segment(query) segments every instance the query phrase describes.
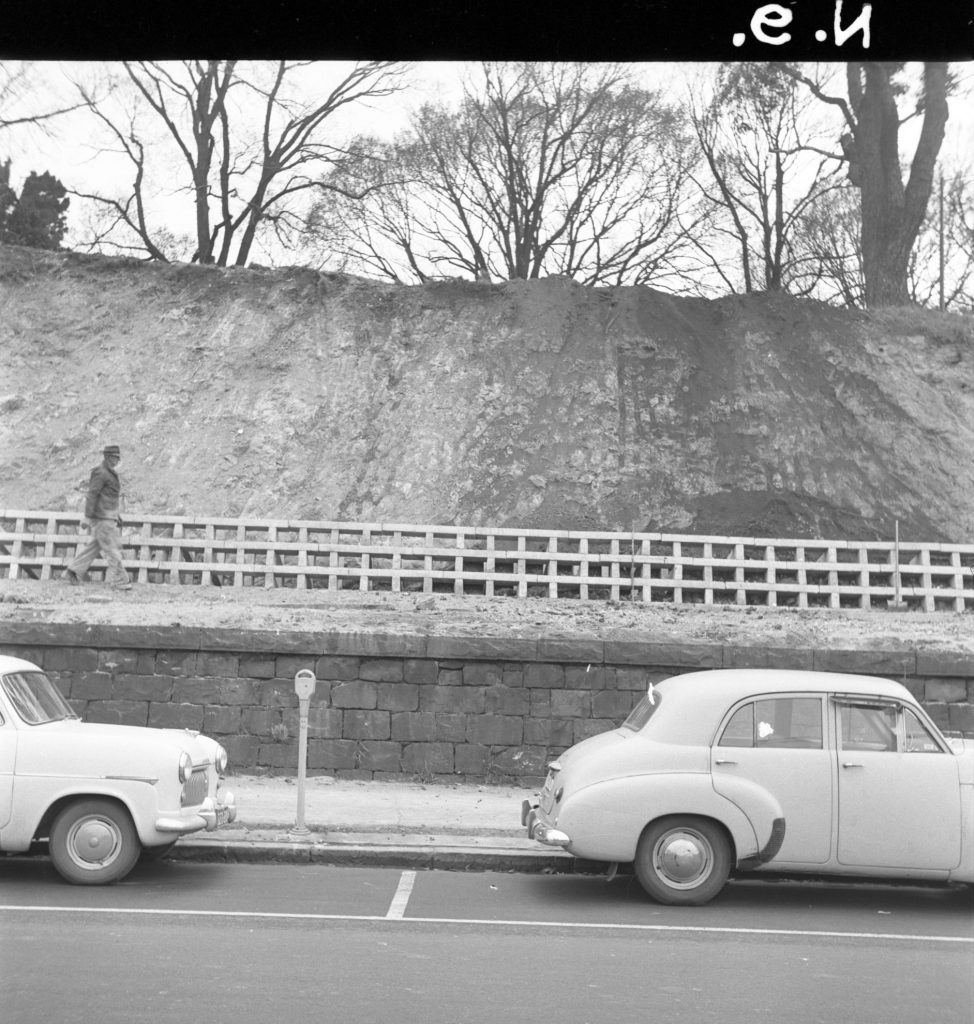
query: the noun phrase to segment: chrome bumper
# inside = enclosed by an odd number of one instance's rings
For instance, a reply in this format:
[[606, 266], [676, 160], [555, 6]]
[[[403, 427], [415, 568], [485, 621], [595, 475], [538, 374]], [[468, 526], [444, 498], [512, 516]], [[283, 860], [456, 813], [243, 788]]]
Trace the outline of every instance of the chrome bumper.
[[212, 831], [235, 820], [237, 813], [234, 794], [229, 791], [219, 792], [215, 801], [211, 796], [204, 799], [197, 811], [185, 817], [161, 817], [154, 822], [157, 832], [185, 835], [201, 830]]
[[532, 804], [527, 800], [522, 801], [521, 822], [527, 829], [528, 838], [535, 840], [545, 845], [565, 848], [570, 844], [571, 840], [567, 834], [548, 825], [542, 818], [539, 813], [538, 805]]

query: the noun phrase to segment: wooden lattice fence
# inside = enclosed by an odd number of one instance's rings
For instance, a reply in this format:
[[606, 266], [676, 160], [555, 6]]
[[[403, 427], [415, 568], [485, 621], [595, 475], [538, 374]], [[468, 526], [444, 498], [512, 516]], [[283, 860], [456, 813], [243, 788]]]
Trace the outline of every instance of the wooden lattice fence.
[[[864, 542], [573, 531], [552, 531], [357, 523], [128, 515], [123, 530], [123, 556], [135, 582], [155, 584], [468, 594], [506, 597], [871, 609], [899, 602], [924, 612], [974, 610], [974, 544]], [[87, 540], [78, 514], [43, 511], [0, 511], [0, 578], [45, 580], [59, 577], [64, 565]], [[96, 561], [92, 576], [104, 574]]]

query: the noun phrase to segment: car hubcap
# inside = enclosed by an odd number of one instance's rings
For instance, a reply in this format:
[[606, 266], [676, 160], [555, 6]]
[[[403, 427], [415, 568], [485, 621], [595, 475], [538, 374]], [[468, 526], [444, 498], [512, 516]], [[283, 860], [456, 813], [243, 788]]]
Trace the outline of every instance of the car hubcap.
[[681, 829], [664, 834], [658, 841], [654, 850], [654, 866], [659, 877], [669, 886], [674, 888], [689, 889], [701, 884], [711, 872], [713, 860], [709, 844], [702, 836], [690, 830]]
[[72, 859], [78, 866], [88, 869], [97, 869], [111, 863], [119, 854], [121, 845], [121, 836], [113, 823], [105, 818], [83, 818], [73, 826], [68, 836], [67, 848]]

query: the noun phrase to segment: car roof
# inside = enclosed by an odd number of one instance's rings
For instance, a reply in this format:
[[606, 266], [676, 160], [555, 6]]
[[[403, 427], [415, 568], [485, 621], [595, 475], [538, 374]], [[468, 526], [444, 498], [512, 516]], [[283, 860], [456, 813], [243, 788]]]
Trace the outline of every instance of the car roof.
[[26, 660], [6, 655], [0, 655], [0, 673], [35, 671], [41, 671], [40, 667], [36, 664]]
[[770, 696], [780, 693], [838, 693], [902, 699], [915, 703], [908, 689], [901, 684], [881, 677], [801, 670], [755, 669], [715, 669], [672, 676], [658, 684], [662, 699], [660, 708], [639, 732], [647, 738], [666, 738], [666, 742], [691, 745], [708, 744], [723, 715], [737, 702], [751, 697]]

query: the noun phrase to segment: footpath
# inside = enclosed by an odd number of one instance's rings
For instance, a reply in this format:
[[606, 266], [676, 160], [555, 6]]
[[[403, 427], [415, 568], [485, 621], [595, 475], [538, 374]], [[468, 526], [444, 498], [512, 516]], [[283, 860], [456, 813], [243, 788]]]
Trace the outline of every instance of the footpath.
[[400, 782], [336, 780], [329, 777], [308, 777], [305, 784], [304, 833], [297, 830], [298, 788], [296, 779], [288, 777], [228, 776], [221, 787], [233, 792], [238, 809], [237, 821], [212, 832], [202, 832], [180, 839], [168, 856], [177, 860], [368, 865], [447, 870], [495, 870], [529, 872], [568, 872], [579, 870], [571, 854], [528, 840], [520, 819], [522, 801], [535, 795], [530, 789], [476, 784], [429, 784]]

